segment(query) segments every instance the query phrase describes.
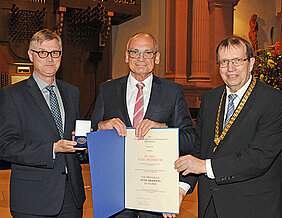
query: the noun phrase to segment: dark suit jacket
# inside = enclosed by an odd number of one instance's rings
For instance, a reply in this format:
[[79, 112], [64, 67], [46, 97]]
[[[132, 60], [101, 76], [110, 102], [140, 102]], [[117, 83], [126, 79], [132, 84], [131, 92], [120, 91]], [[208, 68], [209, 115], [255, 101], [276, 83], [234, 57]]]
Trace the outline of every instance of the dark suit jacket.
[[[282, 146], [281, 142], [282, 130], [282, 93], [259, 81], [258, 81], [244, 107], [223, 140], [220, 143], [216, 152], [212, 151], [215, 145], [213, 141], [214, 139], [216, 119], [218, 109], [221, 96], [226, 86], [222, 86], [211, 91], [204, 95], [197, 120], [196, 150], [193, 154], [202, 159], [210, 158], [215, 176], [215, 180], [210, 179], [205, 175], [198, 176], [199, 200], [199, 217], [202, 217], [212, 195], [213, 197], [217, 212], [219, 217], [238, 218], [264, 218], [268, 217], [275, 218], [280, 218], [280, 205], [279, 201], [280, 191], [281, 165], [281, 158], [280, 154]], [[188, 183], [192, 186], [191, 192], [195, 184], [197, 177], [189, 175], [180, 179]], [[223, 117], [225, 104], [223, 103], [220, 119], [220, 134], [222, 130]]]
[[[42, 215], [54, 215], [58, 213], [62, 205], [64, 196], [65, 186], [65, 165], [68, 169], [70, 182], [75, 201], [78, 207], [81, 208], [85, 199], [81, 167], [76, 153], [58, 153], [53, 160], [53, 143], [60, 140], [59, 133], [49, 108], [32, 75], [28, 80], [23, 81], [12, 86], [0, 90], [0, 157], [4, 160], [12, 162], [12, 166], [10, 186], [10, 207], [12, 211], [29, 214]], [[79, 100], [79, 89], [62, 81], [57, 80], [57, 84], [63, 101], [65, 113], [65, 126], [64, 133], [65, 139], [71, 140], [71, 133], [74, 129], [75, 120], [80, 117], [78, 108]]]
[[[151, 94], [147, 110], [143, 119], [149, 119], [156, 122], [165, 123], [169, 127], [179, 128], [180, 136], [180, 152], [185, 154], [191, 151], [194, 147], [194, 130], [192, 122], [188, 112], [186, 100], [181, 85], [155, 76], [153, 78]], [[92, 117], [92, 128], [97, 131], [98, 122], [114, 118], [120, 118], [128, 128], [132, 126], [127, 110], [126, 99], [126, 90], [128, 75], [103, 84], [101, 85], [100, 90]]]

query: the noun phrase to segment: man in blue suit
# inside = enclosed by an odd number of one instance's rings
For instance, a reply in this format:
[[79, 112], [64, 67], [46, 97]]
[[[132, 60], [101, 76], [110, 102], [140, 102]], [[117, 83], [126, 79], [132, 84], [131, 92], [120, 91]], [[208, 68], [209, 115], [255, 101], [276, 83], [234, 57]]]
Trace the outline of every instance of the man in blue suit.
[[79, 89], [55, 78], [58, 69], [60, 65], [62, 53], [62, 42], [60, 37], [46, 28], [34, 34], [30, 42], [28, 53], [30, 59], [34, 65], [34, 70], [32, 75], [28, 79], [6, 88], [0, 90], [0, 157], [4, 160], [11, 162], [10, 199], [10, 208], [12, 216], [16, 218], [57, 217], [82, 218], [83, 204], [85, 200], [85, 195], [80, 163], [76, 151], [84, 149], [78, 148], [74, 148], [77, 142], [72, 141], [72, 132], [75, 126], [75, 120], [80, 118], [78, 107], [79, 103]]
[[[255, 60], [253, 49], [249, 42], [239, 36], [230, 36], [220, 42], [216, 51], [220, 74], [225, 84], [207, 93], [203, 96], [197, 120], [195, 151], [190, 155], [180, 157], [175, 163], [175, 168], [182, 173], [181, 181], [187, 184], [186, 189], [179, 193], [191, 193], [198, 180], [199, 218], [206, 218], [255, 218], [281, 218], [280, 209], [281, 154], [282, 144], [282, 92], [255, 79], [251, 74]], [[174, 215], [166, 215], [171, 218]]]
[[[144, 137], [151, 128], [161, 128], [170, 127], [179, 128], [180, 138], [180, 152], [185, 155], [192, 150], [194, 146], [194, 130], [191, 119], [189, 115], [186, 101], [181, 85], [158, 77], [153, 74], [154, 65], [160, 63], [160, 55], [156, 41], [154, 37], [148, 33], [137, 33], [128, 40], [125, 56], [125, 62], [129, 64], [130, 71], [128, 75], [105, 83], [101, 85], [100, 90], [92, 117], [93, 130], [97, 130], [116, 129], [121, 136], [126, 136], [126, 127], [136, 127], [135, 133], [139, 139], [143, 139]], [[124, 210], [113, 217], [125, 217], [132, 218], [136, 217], [145, 218], [149, 218], [162, 217], [162, 215], [157, 213], [132, 210]], [[141, 95], [138, 87], [140, 83], [142, 86], [142, 93]], [[140, 101], [143, 102], [137, 111], [136, 107], [140, 106]]]

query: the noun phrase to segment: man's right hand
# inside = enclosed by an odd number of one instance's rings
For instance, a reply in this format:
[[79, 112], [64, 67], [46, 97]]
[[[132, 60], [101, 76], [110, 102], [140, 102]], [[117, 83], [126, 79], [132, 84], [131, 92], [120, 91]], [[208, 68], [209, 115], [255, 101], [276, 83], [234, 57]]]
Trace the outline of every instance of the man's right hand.
[[54, 152], [55, 154], [61, 152], [74, 152], [80, 150], [84, 150], [87, 148], [73, 147], [77, 145], [77, 142], [68, 140], [59, 140], [58, 142], [54, 143]]
[[127, 135], [126, 126], [119, 118], [113, 118], [109, 120], [108, 120], [98, 123], [98, 131], [101, 130], [116, 129], [119, 135], [121, 136], [125, 136]]

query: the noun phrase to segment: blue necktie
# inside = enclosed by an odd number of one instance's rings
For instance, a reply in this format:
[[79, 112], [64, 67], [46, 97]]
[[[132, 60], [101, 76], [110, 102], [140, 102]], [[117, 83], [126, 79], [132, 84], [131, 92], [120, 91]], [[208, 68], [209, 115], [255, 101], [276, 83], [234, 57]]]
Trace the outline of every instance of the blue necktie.
[[58, 128], [61, 139], [63, 139], [63, 126], [62, 121], [61, 114], [59, 106], [57, 97], [53, 89], [54, 85], [50, 85], [45, 88], [49, 91], [50, 95], [50, 106], [52, 115], [57, 127]]
[[228, 107], [226, 115], [226, 118], [224, 124], [224, 129], [226, 125], [227, 125], [231, 118], [235, 110], [234, 101], [234, 100], [237, 96], [237, 94], [229, 94], [228, 97]]

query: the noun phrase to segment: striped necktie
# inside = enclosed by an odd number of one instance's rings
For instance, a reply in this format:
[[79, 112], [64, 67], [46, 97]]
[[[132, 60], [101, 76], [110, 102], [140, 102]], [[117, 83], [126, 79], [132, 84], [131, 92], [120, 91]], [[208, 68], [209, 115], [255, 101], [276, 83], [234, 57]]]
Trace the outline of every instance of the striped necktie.
[[59, 106], [57, 97], [53, 89], [54, 85], [49, 85], [45, 88], [49, 91], [50, 95], [50, 99], [49, 97], [50, 103], [50, 107], [53, 118], [59, 131], [59, 133], [62, 140], [63, 138], [63, 126], [62, 121], [61, 114]]
[[135, 126], [143, 119], [144, 113], [144, 102], [143, 91], [143, 87], [146, 86], [142, 83], [137, 83], [136, 85], [138, 89], [138, 91], [135, 103], [133, 118], [133, 127], [137, 127]]
[[226, 115], [226, 118], [224, 124], [224, 129], [230, 120], [235, 110], [234, 101], [234, 100], [237, 96], [237, 94], [229, 94], [228, 97], [228, 107]]

